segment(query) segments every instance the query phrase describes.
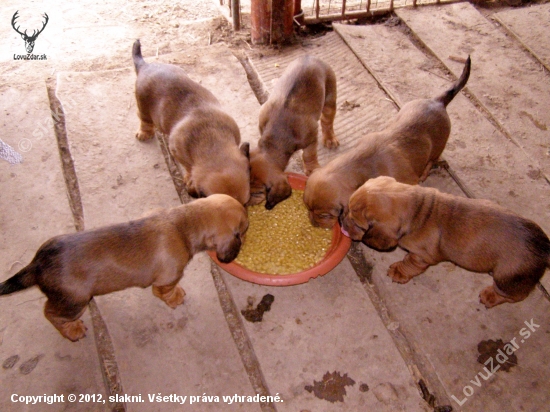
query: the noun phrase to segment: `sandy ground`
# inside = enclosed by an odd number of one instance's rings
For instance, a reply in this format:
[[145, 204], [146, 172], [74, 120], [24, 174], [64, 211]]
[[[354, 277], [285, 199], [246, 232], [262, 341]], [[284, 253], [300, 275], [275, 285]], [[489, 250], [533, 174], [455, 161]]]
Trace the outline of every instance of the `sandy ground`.
[[[516, 9], [486, 2], [475, 7], [467, 3], [415, 10], [407, 9], [372, 26], [339, 25], [334, 32], [303, 30], [289, 48], [251, 47], [247, 28], [235, 35], [220, 14], [217, 2], [177, 1], [29, 2], [25, 5], [9, 0], [0, 5], [0, 75], [0, 140], [14, 149], [0, 159], [0, 279], [6, 279], [31, 260], [40, 244], [53, 235], [138, 218], [152, 208], [176, 206], [180, 201], [173, 165], [167, 162], [156, 140], [143, 144], [132, 138], [138, 124], [133, 93], [134, 74], [130, 54], [132, 42], [140, 37], [146, 59], [176, 64], [214, 93], [237, 122], [244, 140], [256, 143], [258, 103], [238, 58], [246, 55], [267, 91], [290, 60], [303, 53], [318, 54], [338, 70], [339, 98], [335, 128], [343, 145], [334, 153], [320, 149], [321, 164], [350, 148], [366, 132], [382, 128], [405, 102], [443, 90], [463, 68], [456, 59], [471, 53], [474, 66], [466, 91], [449, 106], [454, 131], [443, 155], [451, 170], [435, 169], [426, 184], [454, 194], [487, 198], [530, 218], [550, 233], [550, 135], [547, 28], [550, 9], [546, 3]], [[142, 394], [233, 395], [280, 394], [286, 402], [266, 404], [239, 402], [222, 410], [303, 411], [379, 410], [433, 410], [435, 406], [453, 405], [454, 410], [544, 410], [549, 401], [548, 296], [538, 289], [524, 302], [487, 311], [477, 303], [477, 294], [491, 279], [485, 275], [474, 275], [449, 264], [441, 264], [407, 285], [393, 285], [384, 274], [388, 265], [402, 257], [401, 251], [383, 255], [363, 247], [356, 250], [372, 267], [368, 279], [359, 278], [347, 259], [330, 274], [304, 285], [280, 289], [246, 283], [214, 268], [205, 254], [192, 260], [181, 283], [188, 293], [187, 304], [171, 312], [147, 290], [133, 289], [96, 299], [110, 333], [115, 361], [106, 360], [88, 311], [84, 317], [89, 337], [74, 344], [63, 339], [42, 316], [43, 297], [37, 289], [0, 299], [0, 410], [180, 410], [173, 404], [106, 402], [25, 407], [12, 401], [11, 395], [68, 394]], [[511, 361], [515, 365], [476, 386], [471, 382], [483, 368], [477, 357], [496, 350], [489, 341], [510, 341], [531, 318], [541, 325]], [[63, 175], [46, 86], [47, 79], [64, 108], [68, 145], [76, 177]], [[50, 20], [35, 42], [34, 55], [47, 55], [47, 60], [21, 61], [13, 56], [25, 54], [24, 42], [9, 23], [18, 9], [21, 29], [41, 27], [45, 11]], [[264, 322], [252, 325], [239, 315], [250, 299], [257, 302], [268, 292], [276, 299]], [[192, 406], [197, 411], [220, 411], [220, 405], [206, 402]], [[80, 209], [70, 200], [77, 179]], [[300, 171], [295, 158], [289, 168]], [[547, 274], [542, 285], [550, 286]]]

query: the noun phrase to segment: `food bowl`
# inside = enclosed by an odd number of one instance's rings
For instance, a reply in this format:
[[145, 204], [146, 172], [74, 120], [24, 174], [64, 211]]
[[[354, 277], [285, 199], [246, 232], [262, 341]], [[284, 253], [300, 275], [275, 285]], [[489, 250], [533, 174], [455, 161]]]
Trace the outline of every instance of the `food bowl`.
[[[255, 272], [235, 262], [225, 264], [218, 261], [214, 251], [209, 251], [208, 253], [218, 266], [229, 273], [243, 280], [258, 284], [272, 286], [284, 286], [295, 285], [305, 283], [311, 279], [326, 274], [339, 264], [349, 250], [351, 243], [351, 239], [342, 234], [340, 226], [338, 223], [332, 228], [332, 242], [325, 255], [318, 263], [311, 267], [302, 271], [291, 274], [274, 275]], [[287, 173], [289, 182], [292, 188], [298, 190], [304, 190], [307, 180], [306, 176], [293, 173]]]

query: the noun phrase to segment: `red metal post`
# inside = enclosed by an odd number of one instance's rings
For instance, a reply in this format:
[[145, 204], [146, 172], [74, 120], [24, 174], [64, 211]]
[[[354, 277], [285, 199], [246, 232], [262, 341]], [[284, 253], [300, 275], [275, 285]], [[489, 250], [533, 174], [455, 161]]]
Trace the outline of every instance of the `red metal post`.
[[251, 39], [253, 44], [268, 44], [270, 40], [271, 24], [271, 0], [251, 0]]
[[230, 0], [231, 2], [231, 14], [233, 23], [233, 27], [234, 31], [239, 31], [241, 30], [240, 19], [240, 0]]
[[293, 32], [294, 4], [296, 0], [251, 0], [251, 38], [253, 44], [284, 43], [291, 39]]
[[291, 38], [293, 33], [294, 1], [294, 0], [272, 0], [271, 29], [271, 43], [275, 44], [288, 42]]

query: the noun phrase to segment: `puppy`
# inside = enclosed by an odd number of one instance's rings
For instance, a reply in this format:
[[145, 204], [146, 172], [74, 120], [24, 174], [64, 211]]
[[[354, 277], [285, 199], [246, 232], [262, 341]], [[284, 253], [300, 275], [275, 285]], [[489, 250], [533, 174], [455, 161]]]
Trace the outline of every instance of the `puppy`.
[[134, 286], [145, 288], [152, 285], [153, 294], [161, 299], [172, 309], [183, 303], [185, 291], [177, 284], [183, 275], [184, 268], [193, 255], [204, 250], [215, 250], [218, 260], [225, 263], [232, 261], [240, 251], [241, 240], [248, 227], [247, 211], [238, 201], [226, 195], [218, 194], [177, 207], [165, 210], [141, 219], [97, 229], [53, 237], [40, 247], [31, 263], [0, 285], [0, 295], [8, 294], [37, 285], [47, 297], [44, 312], [46, 317], [59, 331], [63, 336], [73, 341], [83, 338], [87, 329], [80, 318], [92, 297], [125, 289]]
[[160, 64], [147, 64], [142, 57], [140, 43], [137, 39], [133, 46], [133, 60], [137, 75], [135, 90], [138, 112], [141, 123], [135, 138], [143, 142], [154, 136], [155, 128], [169, 137], [169, 145], [172, 155], [185, 169], [184, 179], [188, 193], [194, 197], [205, 197], [215, 193], [228, 194], [244, 204], [248, 201], [250, 195], [249, 158], [249, 143], [243, 143], [239, 149], [240, 138], [240, 130], [233, 118], [223, 111], [219, 102], [211, 92], [189, 78], [182, 69], [172, 65]]
[[336, 111], [336, 77], [331, 67], [319, 59], [311, 56], [303, 56], [291, 62], [277, 82], [267, 101], [262, 105], [259, 115], [259, 128], [261, 136], [257, 148], [250, 151], [251, 177], [251, 194], [250, 205], [258, 204], [266, 199], [266, 208], [270, 209], [291, 195], [291, 189], [284, 171], [293, 153], [303, 148], [302, 158], [305, 172], [308, 176], [319, 165], [317, 155], [318, 123], [320, 119], [324, 145], [328, 148], [336, 148], [339, 144], [332, 128]]
[[315, 170], [307, 181], [304, 198], [312, 224], [326, 228], [332, 227], [341, 215], [345, 214], [350, 196], [355, 190], [369, 179], [379, 176], [391, 176], [403, 183], [416, 184], [426, 179], [433, 164], [442, 153], [450, 133], [450, 120], [445, 108], [464, 86], [469, 78], [471, 62], [469, 57], [461, 76], [450, 89], [433, 99], [418, 99], [405, 104], [387, 128], [380, 132], [370, 133], [360, 140], [355, 148], [334, 159], [323, 167]]
[[488, 308], [506, 302], [517, 302], [526, 298], [550, 265], [550, 241], [539, 226], [487, 200], [469, 199], [441, 193], [435, 189], [397, 183], [394, 178], [384, 176], [369, 180], [350, 196], [349, 211], [343, 223], [351, 238], [379, 250], [385, 250], [398, 246], [409, 252], [404, 259], [391, 265], [387, 273], [395, 282], [404, 283], [423, 272], [430, 266], [443, 261], [449, 261], [467, 270], [492, 275], [494, 283], [480, 292], [480, 301]]

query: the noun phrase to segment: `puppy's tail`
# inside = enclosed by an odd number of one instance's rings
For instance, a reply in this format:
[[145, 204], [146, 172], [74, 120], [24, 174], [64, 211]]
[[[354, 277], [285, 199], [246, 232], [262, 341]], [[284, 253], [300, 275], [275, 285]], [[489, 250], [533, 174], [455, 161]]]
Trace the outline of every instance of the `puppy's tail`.
[[16, 274], [10, 278], [0, 284], [0, 295], [5, 295], [13, 293], [22, 290], [26, 289], [36, 284], [36, 278], [35, 274], [34, 265], [31, 263]]
[[466, 84], [469, 78], [471, 65], [471, 61], [470, 56], [468, 56], [462, 73], [459, 79], [454, 83], [453, 87], [445, 92], [435, 99], [443, 103], [445, 107], [447, 106]]
[[132, 56], [136, 72], [138, 74], [140, 69], [143, 65], [147, 64], [146, 63], [142, 56], [141, 51], [141, 47], [140, 40], [138, 39], [134, 42], [132, 50]]

